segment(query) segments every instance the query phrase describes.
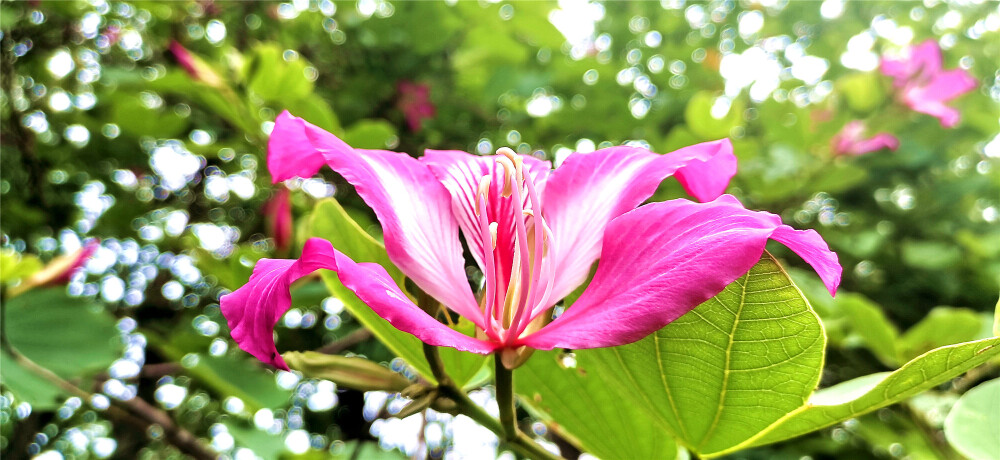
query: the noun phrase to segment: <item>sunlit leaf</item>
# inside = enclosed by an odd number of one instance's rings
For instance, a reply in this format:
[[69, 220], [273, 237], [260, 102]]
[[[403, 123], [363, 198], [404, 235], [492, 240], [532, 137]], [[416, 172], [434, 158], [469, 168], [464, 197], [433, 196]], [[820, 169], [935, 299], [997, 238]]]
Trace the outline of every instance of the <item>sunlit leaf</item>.
[[594, 456], [604, 459], [671, 459], [677, 457], [678, 447], [660, 422], [645, 411], [630, 403], [623, 394], [627, 389], [607, 384], [602, 377], [600, 366], [594, 365], [591, 354], [579, 354], [577, 358], [563, 357], [557, 352], [536, 352], [528, 362], [516, 371], [516, 389], [520, 399], [531, 411], [547, 423], [552, 430]]
[[995, 460], [1000, 459], [1000, 379], [996, 379], [983, 383], [972, 389], [962, 396], [949, 413], [944, 426], [944, 432], [949, 442], [953, 447], [964, 455], [974, 460]]
[[825, 340], [819, 320], [799, 291], [774, 259], [767, 253], [757, 265], [715, 297], [649, 337], [633, 344], [612, 348], [578, 351], [578, 358], [596, 363], [591, 369], [614, 385], [629, 404], [646, 409], [685, 446], [700, 453], [711, 453], [731, 447], [753, 436], [804, 403], [818, 382], [823, 359]]

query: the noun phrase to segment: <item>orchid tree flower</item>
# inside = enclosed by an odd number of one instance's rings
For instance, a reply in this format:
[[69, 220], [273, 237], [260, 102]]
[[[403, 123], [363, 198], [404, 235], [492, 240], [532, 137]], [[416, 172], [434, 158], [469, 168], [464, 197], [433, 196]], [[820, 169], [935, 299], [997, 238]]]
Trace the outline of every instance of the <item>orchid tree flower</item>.
[[919, 45], [908, 47], [901, 56], [883, 56], [880, 66], [882, 73], [893, 78], [893, 85], [900, 91], [899, 95], [904, 104], [914, 111], [931, 115], [939, 119], [941, 125], [947, 128], [955, 126], [961, 117], [959, 111], [945, 104], [961, 95], [971, 91], [977, 86], [977, 81], [964, 69], [942, 70], [942, 52], [937, 42], [932, 39], [925, 41]]
[[899, 139], [888, 133], [879, 133], [871, 137], [866, 138], [865, 133], [867, 129], [865, 123], [859, 120], [855, 120], [846, 124], [832, 139], [831, 144], [832, 151], [836, 155], [849, 155], [858, 156], [884, 149], [888, 149], [894, 151], [899, 147]]
[[[663, 155], [627, 145], [571, 155], [554, 171], [547, 162], [503, 148], [491, 158], [458, 151], [427, 151], [421, 159], [389, 151], [355, 149], [331, 134], [285, 112], [277, 118], [269, 143], [268, 166], [274, 181], [313, 176], [325, 164], [344, 177], [373, 210], [381, 224], [389, 259], [426, 294], [476, 325], [476, 336], [465, 335], [440, 322], [413, 303], [379, 264], [354, 262], [323, 239], [310, 238], [298, 260], [261, 259], [247, 284], [221, 299], [221, 308], [236, 342], [243, 350], [276, 367], [288, 369], [273, 343], [273, 327], [290, 305], [289, 284], [318, 269], [334, 270], [344, 285], [393, 326], [431, 344], [482, 354], [529, 349], [609, 347], [633, 342], [657, 330], [719, 293], [758, 262], [769, 239], [783, 243], [812, 265], [833, 295], [840, 281], [841, 269], [837, 257], [814, 230], [794, 230], [772, 214], [747, 210], [732, 196], [722, 194], [736, 170], [736, 160], [729, 140], [706, 142]], [[701, 203], [680, 199], [639, 206], [671, 175]], [[460, 233], [485, 279], [475, 296], [467, 278]], [[587, 280], [595, 261], [598, 268], [583, 294], [554, 320], [552, 308]]]
[[426, 84], [415, 83], [407, 80], [402, 80], [398, 83], [397, 88], [399, 95], [397, 106], [403, 113], [410, 131], [417, 132], [422, 130], [423, 120], [433, 118], [436, 113], [436, 108], [430, 100], [430, 86]]

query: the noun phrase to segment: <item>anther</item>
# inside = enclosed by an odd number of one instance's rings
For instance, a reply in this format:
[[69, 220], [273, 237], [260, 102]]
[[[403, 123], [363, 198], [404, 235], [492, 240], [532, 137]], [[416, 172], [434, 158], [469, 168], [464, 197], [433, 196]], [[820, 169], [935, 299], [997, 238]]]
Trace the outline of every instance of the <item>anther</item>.
[[497, 242], [498, 222], [493, 222], [489, 224], [489, 230], [491, 238], [491, 244], [493, 249], [496, 249]]
[[503, 188], [501, 193], [503, 197], [510, 197], [512, 193], [514, 179], [516, 175], [516, 168], [512, 162], [506, 157], [501, 156], [496, 159], [497, 163], [502, 166], [504, 170], [503, 177]]
[[480, 180], [477, 193], [477, 198], [475, 201], [475, 211], [476, 215], [480, 215], [482, 211], [480, 208], [480, 202], [479, 197], [483, 197], [484, 199], [488, 200], [489, 188], [491, 184], [491, 176], [483, 176]]

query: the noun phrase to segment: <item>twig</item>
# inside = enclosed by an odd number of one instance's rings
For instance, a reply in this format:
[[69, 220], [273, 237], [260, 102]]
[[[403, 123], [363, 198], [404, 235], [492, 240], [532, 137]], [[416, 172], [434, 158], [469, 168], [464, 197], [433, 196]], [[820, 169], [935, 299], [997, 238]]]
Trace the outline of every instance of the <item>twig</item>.
[[372, 333], [367, 329], [362, 327], [352, 332], [340, 339], [330, 343], [316, 350], [316, 352], [327, 354], [339, 354], [347, 349], [372, 337]]

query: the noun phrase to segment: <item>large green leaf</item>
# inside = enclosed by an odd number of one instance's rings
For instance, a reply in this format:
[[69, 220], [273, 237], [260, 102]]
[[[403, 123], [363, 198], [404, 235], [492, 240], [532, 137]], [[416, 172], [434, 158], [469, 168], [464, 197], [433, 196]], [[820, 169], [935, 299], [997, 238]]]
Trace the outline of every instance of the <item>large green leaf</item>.
[[[334, 198], [317, 203], [311, 219], [311, 234], [328, 240], [340, 251], [357, 262], [371, 262], [380, 264], [404, 291], [403, 275], [390, 261], [383, 245], [368, 234], [352, 219]], [[425, 378], [434, 379], [423, 353], [422, 342], [412, 335], [401, 331], [379, 316], [339, 282], [336, 273], [325, 270], [320, 274], [333, 295], [343, 301], [346, 310], [394, 353], [403, 359]], [[440, 353], [449, 374], [460, 386], [469, 382], [485, 364], [485, 357], [448, 348], [440, 348]], [[459, 322], [459, 328], [463, 326], [464, 322]]]
[[800, 292], [770, 254], [766, 254], [748, 273], [728, 286], [724, 291], [654, 334], [633, 344], [612, 348], [579, 351], [578, 358], [596, 363], [592, 368], [619, 389], [632, 405], [646, 409], [685, 446], [699, 453], [715, 452], [739, 444], [802, 405], [818, 383], [826, 340], [819, 320]]
[[951, 445], [964, 455], [975, 460], [1000, 460], [1000, 379], [995, 379], [975, 387], [962, 396], [949, 413], [944, 426], [944, 432]]
[[[564, 366], [559, 352], [537, 352], [527, 363], [516, 371], [516, 389], [521, 401], [533, 414], [546, 421], [553, 430], [589, 453], [603, 459], [671, 459], [676, 457], [678, 448], [672, 437], [664, 434], [664, 428], [651, 415], [634, 405], [627, 403], [621, 387], [605, 384], [598, 367], [593, 365], [591, 354], [580, 354], [574, 365]], [[566, 358], [566, 362], [572, 362], [574, 358]]]
[[852, 380], [818, 391], [810, 398], [809, 403], [791, 412], [756, 436], [733, 448], [711, 454], [718, 455], [743, 448], [771, 443], [798, 436], [904, 400], [919, 393], [946, 382], [955, 377], [1000, 355], [1000, 337], [937, 348], [911, 361], [894, 372], [873, 374]]
[[[65, 379], [72, 381], [88, 377], [105, 369], [122, 354], [114, 318], [105, 312], [101, 306], [85, 299], [71, 297], [61, 288], [33, 290], [6, 301], [5, 327], [11, 344], [27, 358]], [[62, 391], [4, 355], [3, 371], [0, 375], [0, 381], [21, 398], [40, 408], [50, 409], [58, 406]]]

